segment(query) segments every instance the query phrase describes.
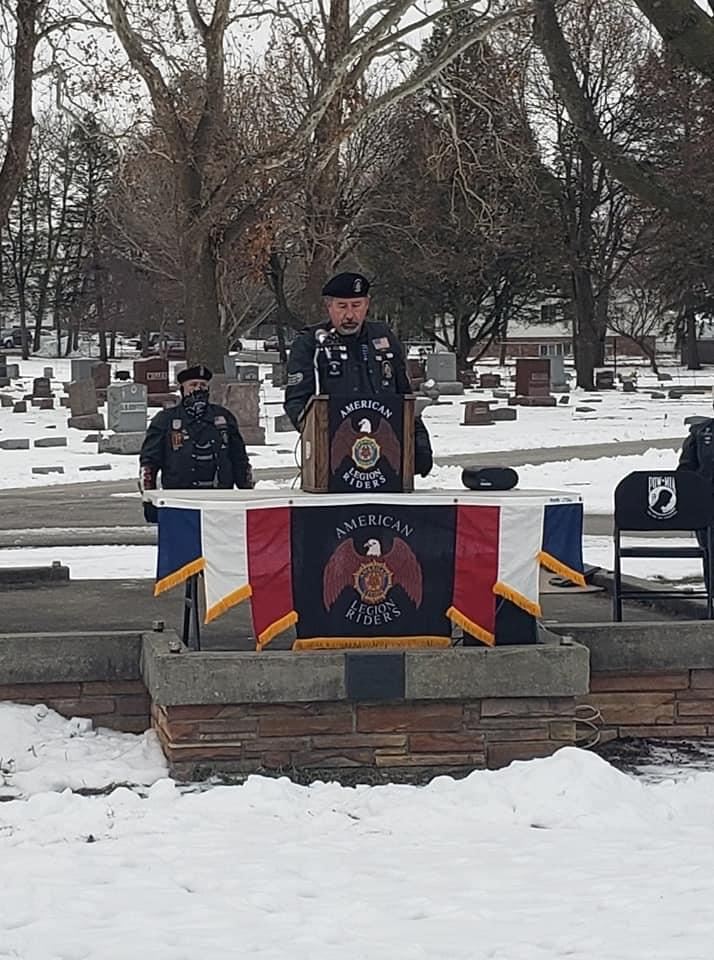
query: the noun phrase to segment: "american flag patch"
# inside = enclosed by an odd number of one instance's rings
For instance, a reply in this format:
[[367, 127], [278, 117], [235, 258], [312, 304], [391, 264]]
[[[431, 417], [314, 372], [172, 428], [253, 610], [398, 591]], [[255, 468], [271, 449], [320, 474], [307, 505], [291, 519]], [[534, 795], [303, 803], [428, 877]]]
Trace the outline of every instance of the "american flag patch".
[[378, 337], [380, 338], [373, 339], [372, 342], [375, 349], [380, 350], [390, 349], [390, 343], [388, 337]]

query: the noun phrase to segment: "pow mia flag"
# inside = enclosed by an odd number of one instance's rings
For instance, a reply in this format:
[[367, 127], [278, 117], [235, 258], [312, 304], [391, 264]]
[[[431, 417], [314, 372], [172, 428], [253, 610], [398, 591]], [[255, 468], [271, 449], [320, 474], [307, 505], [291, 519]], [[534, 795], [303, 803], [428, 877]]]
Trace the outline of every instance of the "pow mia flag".
[[329, 492], [403, 492], [402, 467], [403, 399], [400, 395], [353, 399], [348, 397], [332, 396], [329, 401], [330, 467]]
[[666, 520], [673, 519], [677, 512], [677, 494], [675, 476], [654, 475], [648, 477], [648, 497], [647, 514], [657, 520]]
[[295, 606], [302, 611], [296, 628], [298, 638], [335, 637], [451, 637], [451, 625], [446, 615], [452, 601], [456, 522], [456, 508], [421, 506], [382, 505], [375, 503], [316, 508], [306, 507], [293, 511], [291, 520], [293, 552], [292, 579]]
[[703, 528], [712, 521], [712, 491], [710, 482], [690, 470], [671, 471], [636, 471], [626, 476], [617, 486], [615, 492], [615, 523], [622, 530], [694, 530]]

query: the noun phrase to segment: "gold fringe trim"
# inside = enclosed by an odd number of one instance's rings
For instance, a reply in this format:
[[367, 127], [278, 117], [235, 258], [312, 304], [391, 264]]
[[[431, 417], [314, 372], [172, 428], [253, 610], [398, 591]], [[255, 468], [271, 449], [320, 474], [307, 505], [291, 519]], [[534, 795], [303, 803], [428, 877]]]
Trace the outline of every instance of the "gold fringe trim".
[[280, 633], [292, 626], [298, 621], [298, 616], [297, 612], [293, 610], [281, 618], [275, 621], [271, 624], [257, 637], [256, 650], [262, 650]]
[[204, 621], [206, 624], [210, 622], [244, 600], [252, 596], [252, 587], [247, 584], [222, 598], [206, 610]]
[[493, 588], [493, 593], [506, 599], [533, 616], [538, 617], [542, 615], [541, 607], [539, 603], [528, 598], [505, 583], [498, 581]]
[[583, 574], [569, 567], [545, 551], [541, 550], [538, 555], [538, 559], [540, 564], [547, 569], [571, 581], [579, 586], [584, 587], [587, 585]]
[[305, 650], [323, 650], [339, 648], [349, 649], [364, 648], [420, 648], [451, 647], [451, 641], [450, 637], [428, 636], [403, 636], [399, 637], [320, 637], [295, 639], [292, 649], [296, 651]]
[[446, 616], [464, 630], [478, 639], [488, 646], [495, 646], [495, 636], [491, 633], [471, 620], [455, 607], [451, 606], [446, 612]]
[[157, 596], [161, 593], [183, 582], [192, 576], [205, 570], [205, 559], [202, 557], [199, 558], [185, 565], [176, 571], [156, 582], [154, 589], [154, 596]]

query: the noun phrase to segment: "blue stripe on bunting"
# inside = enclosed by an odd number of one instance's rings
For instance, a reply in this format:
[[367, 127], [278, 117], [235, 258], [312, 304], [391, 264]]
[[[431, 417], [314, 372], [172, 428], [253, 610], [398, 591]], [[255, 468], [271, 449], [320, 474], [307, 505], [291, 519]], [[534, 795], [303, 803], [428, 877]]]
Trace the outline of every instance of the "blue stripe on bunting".
[[201, 524], [201, 511], [197, 509], [185, 509], [163, 507], [159, 509], [157, 579], [159, 583], [169, 578], [173, 579], [184, 568], [200, 559], [202, 551]]
[[554, 504], [546, 505], [544, 514], [543, 551], [571, 570], [583, 573], [582, 541], [583, 535], [583, 503], [570, 503], [568, 504]]

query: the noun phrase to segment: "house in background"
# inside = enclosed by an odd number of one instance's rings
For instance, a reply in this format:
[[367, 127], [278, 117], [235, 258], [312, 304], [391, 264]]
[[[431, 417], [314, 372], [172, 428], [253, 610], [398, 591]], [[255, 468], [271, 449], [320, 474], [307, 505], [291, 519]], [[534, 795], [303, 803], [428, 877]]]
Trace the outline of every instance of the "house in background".
[[[512, 359], [523, 357], [542, 357], [561, 356], [567, 359], [573, 357], [573, 340], [570, 325], [563, 322], [523, 324], [512, 322], [509, 326], [505, 346], [505, 359]], [[606, 337], [605, 346], [605, 361], [623, 358], [638, 358], [647, 359], [647, 352], [638, 344], [628, 338], [610, 332]], [[494, 342], [482, 356], [482, 359], [491, 358], [497, 359], [501, 357], [502, 342]], [[654, 350], [656, 341], [654, 336], [644, 338], [649, 350]], [[478, 344], [472, 353], [475, 358], [479, 353]]]

